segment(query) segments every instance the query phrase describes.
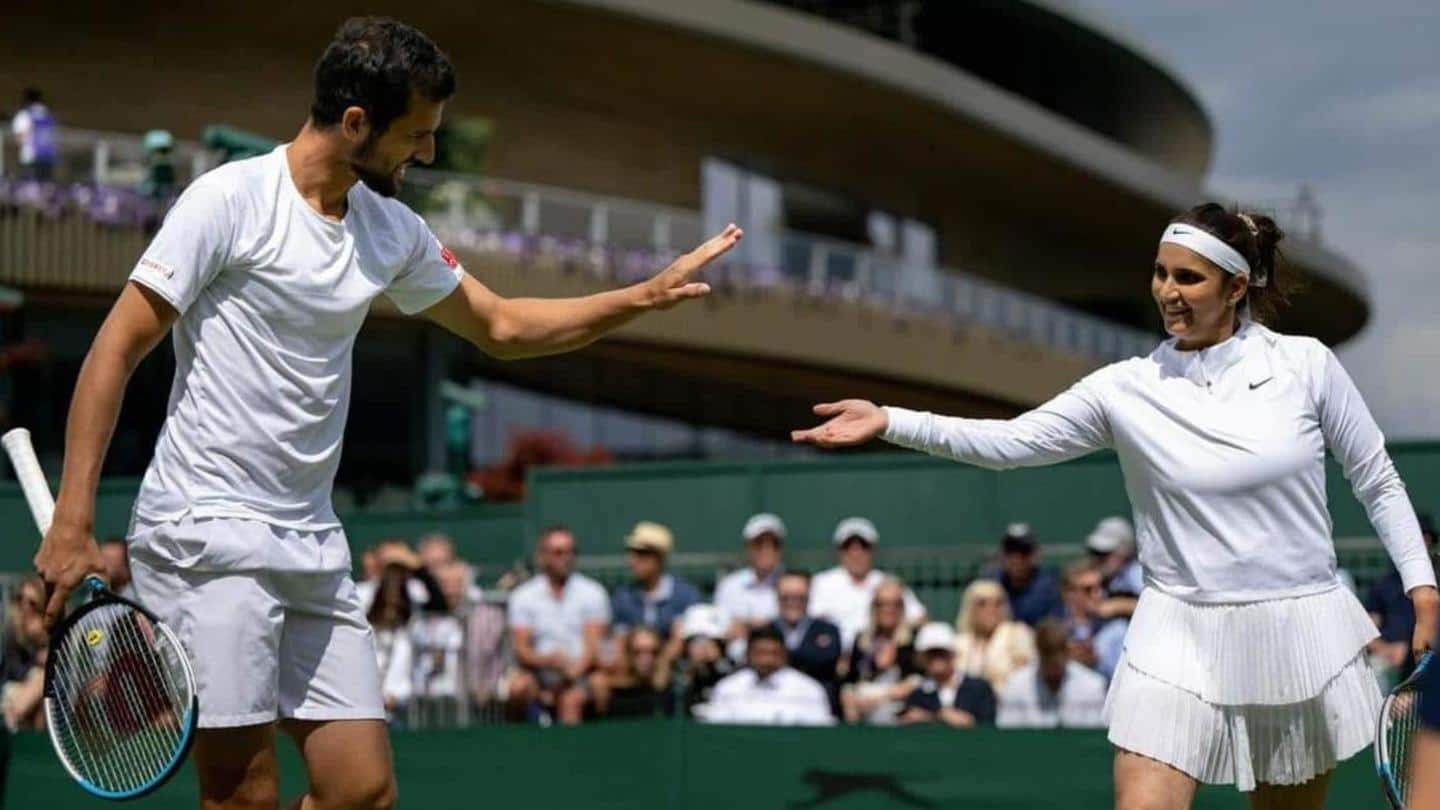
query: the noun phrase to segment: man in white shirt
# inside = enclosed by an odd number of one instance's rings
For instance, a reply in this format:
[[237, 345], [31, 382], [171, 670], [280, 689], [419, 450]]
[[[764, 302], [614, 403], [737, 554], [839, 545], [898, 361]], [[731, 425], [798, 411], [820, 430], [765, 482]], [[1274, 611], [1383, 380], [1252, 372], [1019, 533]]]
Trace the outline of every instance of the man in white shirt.
[[1104, 728], [1103, 712], [1107, 685], [1104, 677], [1069, 658], [1067, 653], [1068, 633], [1063, 623], [1055, 619], [1045, 619], [1036, 628], [1036, 643], [1039, 653], [1038, 661], [1012, 674], [1000, 692], [997, 726], [1009, 728]]
[[609, 688], [597, 666], [601, 644], [610, 626], [610, 599], [602, 585], [573, 570], [576, 551], [575, 537], [568, 528], [557, 526], [546, 530], [539, 539], [536, 562], [541, 572], [512, 592], [509, 601], [510, 628], [519, 671], [510, 683], [510, 699], [521, 702], [537, 699], [564, 725], [580, 724], [587, 703], [595, 703], [598, 711], [605, 711]]
[[787, 529], [782, 519], [771, 513], [759, 513], [748, 519], [742, 530], [748, 566], [724, 576], [716, 585], [713, 602], [728, 622], [726, 637], [729, 643], [729, 655], [737, 661], [743, 658], [747, 633], [774, 620], [777, 616], [776, 583], [782, 569], [781, 552]]
[[695, 707], [695, 714], [707, 722], [721, 724], [754, 725], [833, 725], [835, 721], [826, 691], [819, 683], [786, 665], [786, 647], [779, 631], [771, 627], [760, 627], [750, 634], [748, 649], [749, 667], [721, 680], [715, 687], [709, 704]]
[[[879, 540], [878, 530], [870, 520], [862, 517], [851, 517], [840, 521], [831, 537], [840, 557], [840, 565], [813, 576], [810, 599], [810, 611], [813, 616], [824, 618], [840, 627], [844, 649], [849, 649], [854, 639], [867, 624], [874, 592], [889, 577], [874, 567], [875, 547]], [[926, 609], [910, 589], [905, 588], [905, 619], [912, 624], [922, 624], [926, 618]]]
[[52, 179], [54, 166], [58, 157], [57, 125], [53, 115], [42, 100], [42, 95], [38, 89], [28, 88], [23, 92], [22, 107], [13, 118], [11, 124], [11, 131], [18, 144], [18, 160], [22, 178], [44, 181]]
[[515, 359], [574, 350], [648, 312], [708, 294], [696, 273], [738, 243], [740, 231], [732, 227], [644, 283], [580, 298], [548, 300], [500, 297], [467, 273], [418, 216], [395, 198], [408, 165], [435, 159], [435, 133], [456, 83], [448, 58], [421, 32], [392, 20], [357, 17], [344, 23], [316, 65], [310, 117], [293, 141], [265, 155], [223, 165], [193, 182], [169, 213], [102, 326], [78, 375], [67, 426], [64, 467], [54, 518], [35, 562], [48, 587], [47, 622], [56, 621], [68, 595], [88, 574], [104, 570], [93, 533], [97, 484], [129, 375], [173, 326], [176, 373], [164, 426], [134, 508], [130, 561], [139, 598], [175, 629], [191, 656], [199, 685], [200, 722], [193, 757], [206, 808], [236, 808], [276, 803], [276, 729], [297, 740], [312, 788], [299, 807], [389, 808], [396, 791], [372, 633], [351, 580], [349, 547], [330, 498], [351, 394], [352, 346], [373, 302], [383, 294], [402, 314], [421, 315], [496, 358]]

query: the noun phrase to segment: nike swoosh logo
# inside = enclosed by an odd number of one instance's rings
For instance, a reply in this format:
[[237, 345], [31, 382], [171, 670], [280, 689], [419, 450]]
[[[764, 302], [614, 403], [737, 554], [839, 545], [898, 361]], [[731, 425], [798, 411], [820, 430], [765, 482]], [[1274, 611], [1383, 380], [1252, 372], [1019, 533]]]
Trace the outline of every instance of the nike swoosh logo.
[[1249, 383], [1249, 389], [1253, 391], [1269, 382], [1273, 380], [1273, 376], [1261, 381], [1256, 383]]
[[1193, 231], [1176, 228], [1173, 231], [1174, 234], [1179, 235], [1189, 235]]

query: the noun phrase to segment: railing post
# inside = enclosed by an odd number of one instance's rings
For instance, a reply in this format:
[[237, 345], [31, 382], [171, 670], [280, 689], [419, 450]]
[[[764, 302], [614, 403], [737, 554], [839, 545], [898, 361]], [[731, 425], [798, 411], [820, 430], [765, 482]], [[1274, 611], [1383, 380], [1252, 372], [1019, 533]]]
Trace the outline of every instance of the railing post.
[[93, 172], [93, 181], [98, 185], [102, 185], [108, 173], [109, 143], [103, 139], [96, 141], [94, 149]]
[[812, 291], [817, 293], [823, 291], [828, 268], [828, 252], [824, 243], [813, 240], [810, 244], [809, 286]]
[[540, 231], [540, 198], [539, 193], [533, 190], [526, 190], [522, 198], [522, 220], [521, 224], [523, 233], [528, 236], [538, 236]]
[[660, 213], [655, 216], [652, 228], [652, 246], [657, 253], [666, 254], [670, 253], [671, 237], [671, 221], [668, 214]]
[[595, 204], [590, 210], [589, 235], [589, 241], [594, 246], [605, 246], [608, 241], [608, 208], [603, 204]]

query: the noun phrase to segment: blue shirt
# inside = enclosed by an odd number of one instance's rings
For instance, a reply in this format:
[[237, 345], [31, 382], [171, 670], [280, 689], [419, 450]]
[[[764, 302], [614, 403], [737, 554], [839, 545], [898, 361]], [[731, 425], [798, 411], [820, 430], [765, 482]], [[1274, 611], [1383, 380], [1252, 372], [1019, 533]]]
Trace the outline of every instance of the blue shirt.
[[989, 683], [982, 679], [962, 675], [953, 696], [942, 696], [942, 689], [933, 679], [927, 678], [909, 694], [904, 703], [904, 709], [918, 708], [938, 715], [942, 705], [961, 710], [973, 716], [977, 725], [993, 725], [997, 714], [997, 699]]
[[1410, 641], [1414, 633], [1415, 621], [1413, 606], [1406, 593], [1399, 572], [1393, 571], [1373, 584], [1365, 601], [1366, 610], [1379, 616], [1380, 634], [1385, 641]]
[[635, 627], [643, 626], [653, 628], [663, 636], [668, 636], [674, 622], [678, 620], [687, 608], [701, 601], [700, 592], [692, 585], [683, 579], [667, 574], [663, 575], [653, 594], [647, 594], [637, 585], [631, 584], [618, 587], [612, 597], [612, 621], [617, 630], [622, 632]]
[[1053, 572], [1038, 568], [1028, 584], [1022, 588], [1015, 587], [1008, 579], [1003, 571], [997, 572], [991, 576], [1002, 585], [1009, 599], [1011, 612], [1014, 619], [1032, 626], [1046, 618], [1063, 616], [1064, 610], [1060, 595], [1058, 579]]

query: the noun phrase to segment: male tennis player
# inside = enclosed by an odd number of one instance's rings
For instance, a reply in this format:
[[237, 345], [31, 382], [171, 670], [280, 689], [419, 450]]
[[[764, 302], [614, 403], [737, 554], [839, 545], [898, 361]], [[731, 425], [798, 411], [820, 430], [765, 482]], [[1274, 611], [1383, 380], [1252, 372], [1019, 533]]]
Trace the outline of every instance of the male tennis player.
[[199, 681], [201, 712], [195, 756], [204, 808], [276, 808], [276, 726], [297, 741], [308, 769], [309, 791], [293, 808], [389, 808], [396, 796], [372, 637], [352, 581], [349, 549], [330, 500], [350, 393], [352, 345], [373, 300], [382, 293], [403, 312], [422, 315], [497, 357], [520, 358], [581, 348], [640, 314], [707, 294], [696, 272], [737, 244], [742, 234], [733, 225], [643, 284], [577, 299], [502, 299], [464, 271], [415, 213], [394, 199], [408, 165], [434, 159], [436, 129], [456, 83], [448, 58], [422, 32], [393, 21], [369, 18], [344, 22], [315, 67], [315, 97], [308, 120], [294, 140], [269, 154], [218, 168], [192, 183], [166, 219], [101, 328], [79, 374], [68, 422], [63, 477], [53, 524], [35, 561], [49, 588], [47, 618], [55, 620], [67, 595], [88, 573], [104, 571], [92, 533], [97, 481], [129, 376], [141, 359], [173, 328], [177, 370], [162, 431], [136, 503], [129, 537], [136, 593], [186, 641]]

